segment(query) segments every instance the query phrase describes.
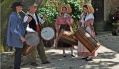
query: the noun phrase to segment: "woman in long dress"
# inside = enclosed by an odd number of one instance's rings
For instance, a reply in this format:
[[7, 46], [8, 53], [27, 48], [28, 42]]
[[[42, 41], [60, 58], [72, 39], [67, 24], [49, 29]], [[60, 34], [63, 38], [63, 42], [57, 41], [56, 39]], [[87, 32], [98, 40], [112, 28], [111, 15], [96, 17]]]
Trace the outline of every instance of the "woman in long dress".
[[55, 44], [57, 48], [63, 49], [63, 57], [66, 57], [65, 50], [65, 48], [70, 48], [71, 50], [71, 56], [75, 56], [73, 54], [73, 50], [72, 45], [69, 44], [65, 42], [58, 40], [59, 34], [60, 34], [62, 29], [66, 31], [71, 31], [71, 26], [73, 23], [72, 17], [68, 14], [72, 11], [70, 6], [63, 4], [62, 4], [58, 6], [58, 10], [61, 14], [58, 15], [56, 19], [55, 26], [56, 30], [58, 34], [56, 37], [56, 44]]
[[[81, 20], [80, 18], [78, 27], [82, 27], [85, 28], [85, 29], [91, 36], [95, 38], [94, 30], [93, 26], [94, 20], [94, 16], [93, 15], [94, 11], [91, 9], [94, 8], [90, 5], [84, 5], [83, 8], [83, 12], [81, 16]], [[83, 56], [82, 60], [83, 59], [85, 59], [87, 61], [91, 61], [93, 56], [97, 56], [96, 55], [95, 51], [94, 53], [90, 53], [88, 49], [87, 48], [86, 49], [84, 45], [83, 47], [83, 45], [79, 40], [78, 43], [78, 56]]]

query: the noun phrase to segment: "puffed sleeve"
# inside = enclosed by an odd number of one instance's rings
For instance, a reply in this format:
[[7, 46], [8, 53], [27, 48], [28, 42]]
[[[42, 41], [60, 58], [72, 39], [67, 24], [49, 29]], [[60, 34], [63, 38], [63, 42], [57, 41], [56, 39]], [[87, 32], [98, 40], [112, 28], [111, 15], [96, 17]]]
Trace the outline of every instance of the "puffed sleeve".
[[94, 17], [93, 14], [89, 14], [89, 16], [87, 17], [89, 17], [85, 22], [86, 25], [88, 26], [93, 25], [94, 21]]

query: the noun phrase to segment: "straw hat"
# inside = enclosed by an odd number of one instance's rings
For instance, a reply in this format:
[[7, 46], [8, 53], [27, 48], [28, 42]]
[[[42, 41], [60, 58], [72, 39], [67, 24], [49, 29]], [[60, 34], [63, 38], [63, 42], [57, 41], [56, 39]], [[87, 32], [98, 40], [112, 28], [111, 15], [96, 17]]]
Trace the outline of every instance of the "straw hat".
[[90, 13], [94, 13], [94, 9], [92, 5], [90, 4], [84, 4], [81, 2], [78, 4], [83, 8], [84, 5], [87, 5], [89, 12]]
[[84, 4], [81, 2], [79, 2], [79, 4], [82, 8]]
[[72, 12], [72, 8], [69, 6], [65, 4], [62, 4], [58, 6], [57, 9], [59, 12], [62, 12], [62, 7], [66, 7], [67, 8], [67, 12], [70, 13]]
[[92, 5], [90, 4], [86, 4], [88, 8], [89, 12], [90, 13], [94, 13], [94, 9]]

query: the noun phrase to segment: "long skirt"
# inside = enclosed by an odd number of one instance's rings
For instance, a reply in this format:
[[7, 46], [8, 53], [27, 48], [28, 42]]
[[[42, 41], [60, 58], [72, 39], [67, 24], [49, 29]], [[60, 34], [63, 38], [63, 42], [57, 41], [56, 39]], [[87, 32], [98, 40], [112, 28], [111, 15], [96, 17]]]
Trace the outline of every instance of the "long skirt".
[[[79, 40], [78, 42], [78, 51], [77, 49], [78, 53], [78, 56], [96, 56], [97, 54], [96, 50], [94, 53], [91, 53]], [[90, 32], [90, 35], [94, 37], [95, 35], [94, 34], [94, 30], [93, 32], [89, 26], [86, 28], [86, 30], [89, 34]]]

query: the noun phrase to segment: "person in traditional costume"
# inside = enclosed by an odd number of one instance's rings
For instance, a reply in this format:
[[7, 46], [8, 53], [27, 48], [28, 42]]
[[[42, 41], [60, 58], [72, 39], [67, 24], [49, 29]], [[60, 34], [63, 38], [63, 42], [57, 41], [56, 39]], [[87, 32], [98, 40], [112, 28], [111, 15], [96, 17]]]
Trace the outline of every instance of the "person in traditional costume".
[[[35, 3], [31, 3], [28, 7], [27, 15], [29, 15], [31, 18], [32, 16], [32, 22], [31, 20], [29, 24], [28, 24], [26, 29], [27, 33], [33, 33], [34, 32], [38, 34], [41, 30], [41, 25], [44, 24], [45, 20], [46, 20], [46, 16], [44, 15], [41, 20], [41, 18], [40, 18], [36, 12], [38, 7], [39, 6]], [[37, 57], [37, 52], [39, 56], [39, 57], [41, 60], [42, 64], [47, 64], [51, 63], [49, 62], [45, 53], [44, 44], [43, 45], [43, 40], [40, 36], [39, 39], [40, 37], [40, 43], [36, 46], [38, 47], [36, 47], [32, 50], [31, 54], [27, 56], [28, 60], [30, 63], [30, 65], [34, 66], [38, 66], [39, 65], [36, 60], [38, 59], [36, 59]], [[28, 16], [27, 16], [24, 17], [24, 22], [27, 20]]]
[[20, 3], [22, 2], [14, 2], [11, 7], [12, 8], [12, 12], [9, 17], [8, 25], [7, 38], [7, 42], [8, 46], [13, 47], [15, 48], [14, 57], [14, 68], [12, 69], [20, 69], [21, 61], [21, 56], [24, 43], [26, 40], [24, 36], [25, 36], [25, 30], [28, 24], [28, 23], [33, 19], [29, 17], [26, 21], [27, 22], [23, 22], [21, 17], [19, 13], [22, 11], [22, 6], [24, 6]]
[[[94, 21], [94, 17], [93, 12], [94, 14], [94, 10], [92, 6], [93, 5], [87, 4], [85, 5], [83, 5], [83, 13], [81, 15], [81, 19], [79, 21], [78, 28], [83, 27], [94, 39], [95, 37], [95, 35], [93, 25]], [[78, 42], [78, 51], [77, 49], [78, 53], [78, 56], [82, 56], [82, 59], [85, 59], [87, 61], [92, 61], [92, 57], [95, 56], [96, 56], [96, 52], [93, 53], [89, 52], [89, 51], [79, 40]]]
[[63, 49], [63, 57], [66, 57], [65, 50], [66, 48], [70, 48], [71, 50], [71, 56], [73, 56], [74, 58], [73, 51], [73, 46], [67, 43], [62, 41], [58, 41], [57, 37], [58, 39], [60, 32], [61, 34], [61, 30], [70, 31], [71, 31], [72, 26], [71, 28], [72, 24], [73, 26], [73, 21], [71, 16], [68, 14], [72, 12], [72, 11], [71, 7], [65, 4], [60, 4], [62, 5], [59, 5], [57, 9], [60, 13], [57, 17], [56, 20], [55, 24], [56, 32], [57, 32], [56, 35], [56, 43], [55, 41], [56, 45], [55, 43], [57, 49], [58, 48]]

